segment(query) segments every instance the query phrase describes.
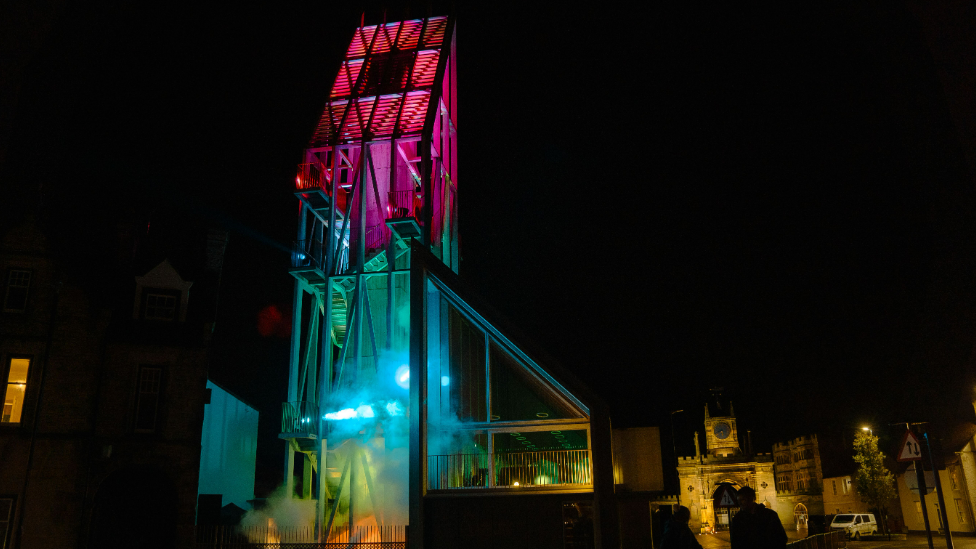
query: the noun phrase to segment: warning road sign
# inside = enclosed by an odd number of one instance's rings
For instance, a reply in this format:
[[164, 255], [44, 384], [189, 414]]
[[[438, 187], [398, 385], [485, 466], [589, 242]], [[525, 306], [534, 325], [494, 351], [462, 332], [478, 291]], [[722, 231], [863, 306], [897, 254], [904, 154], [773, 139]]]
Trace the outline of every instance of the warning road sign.
[[910, 431], [906, 431], [898, 454], [897, 461], [910, 461], [921, 460], [921, 455], [919, 442], [916, 436]]
[[719, 487], [714, 499], [716, 507], [739, 507], [736, 492], [729, 484], [724, 484]]

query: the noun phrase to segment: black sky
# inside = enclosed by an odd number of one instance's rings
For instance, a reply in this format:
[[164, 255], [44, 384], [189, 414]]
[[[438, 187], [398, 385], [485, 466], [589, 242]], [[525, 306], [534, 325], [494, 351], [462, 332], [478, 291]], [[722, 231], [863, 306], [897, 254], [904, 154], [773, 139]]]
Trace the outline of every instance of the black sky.
[[[668, 410], [686, 409], [675, 417], [679, 452], [689, 454], [709, 387], [722, 385], [735, 404], [740, 427], [752, 429], [757, 449], [798, 435], [909, 420], [973, 420], [971, 406], [976, 261], [973, 187], [926, 43], [910, 12], [899, 5], [795, 7], [747, 11], [738, 6], [710, 10], [597, 6], [552, 9], [495, 3], [458, 6], [461, 276], [611, 404], [615, 426], [667, 425]], [[288, 188], [363, 5], [333, 6], [329, 2], [252, 11], [235, 8], [163, 5], [102, 7], [67, 5], [24, 72], [2, 186], [29, 189], [18, 204], [41, 208], [65, 249], [101, 254], [117, 220], [193, 219], [231, 229], [219, 315], [213, 374], [259, 403], [272, 429], [285, 393], [287, 340], [256, 333], [258, 311], [274, 304], [288, 316], [292, 291], [285, 250], [294, 236], [296, 202]], [[367, 24], [380, 19], [382, 5], [368, 4]], [[390, 21], [404, 17], [404, 7], [388, 7]]]

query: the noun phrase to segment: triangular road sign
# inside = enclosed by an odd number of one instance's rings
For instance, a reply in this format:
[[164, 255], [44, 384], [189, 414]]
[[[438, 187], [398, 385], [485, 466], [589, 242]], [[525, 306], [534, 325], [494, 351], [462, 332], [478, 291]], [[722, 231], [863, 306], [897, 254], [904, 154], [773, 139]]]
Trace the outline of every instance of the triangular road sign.
[[722, 484], [715, 495], [714, 500], [716, 507], [738, 507], [739, 505], [736, 492], [729, 484]]
[[902, 441], [897, 458], [897, 461], [912, 461], [921, 460], [920, 444], [916, 436], [910, 431], [906, 431], [905, 435]]

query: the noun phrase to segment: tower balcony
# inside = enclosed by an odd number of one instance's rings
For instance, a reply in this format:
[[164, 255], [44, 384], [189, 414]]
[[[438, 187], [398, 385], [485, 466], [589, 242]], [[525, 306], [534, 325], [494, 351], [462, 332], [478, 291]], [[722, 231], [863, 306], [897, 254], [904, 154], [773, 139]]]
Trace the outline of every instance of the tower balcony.
[[[297, 174], [295, 180], [295, 195], [313, 209], [319, 211], [329, 209], [332, 199], [330, 190], [331, 186], [330, 170], [321, 163], [314, 162], [298, 164]], [[341, 188], [336, 201], [336, 205], [339, 211], [345, 211], [348, 191], [344, 188], [350, 186], [339, 183]]]
[[315, 449], [314, 441], [317, 437], [317, 433], [319, 417], [319, 409], [316, 403], [309, 401], [282, 402], [282, 418], [280, 438], [287, 439], [295, 439], [302, 450], [311, 450]]
[[407, 240], [413, 237], [420, 237], [421, 233], [420, 229], [419, 216], [423, 204], [421, 195], [416, 191], [393, 191], [388, 193], [388, 199], [387, 226], [402, 239]]
[[305, 279], [311, 284], [323, 284], [326, 278], [325, 269], [325, 247], [321, 240], [315, 239], [306, 239], [293, 242], [290, 273], [297, 278]]

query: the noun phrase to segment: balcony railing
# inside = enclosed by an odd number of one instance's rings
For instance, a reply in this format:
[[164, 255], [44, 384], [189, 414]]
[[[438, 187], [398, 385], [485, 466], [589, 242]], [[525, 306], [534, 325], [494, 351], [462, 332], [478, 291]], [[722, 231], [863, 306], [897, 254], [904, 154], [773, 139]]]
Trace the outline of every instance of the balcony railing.
[[293, 242], [292, 257], [292, 267], [295, 268], [309, 267], [321, 270], [324, 270], [325, 249], [321, 241], [317, 239], [306, 239]]
[[295, 182], [297, 191], [320, 189], [327, 193], [329, 191], [325, 168], [319, 163], [305, 163], [298, 165], [298, 171]]
[[281, 433], [310, 433], [317, 430], [317, 420], [319, 416], [319, 410], [315, 403], [307, 401], [282, 402], [282, 422]]
[[589, 450], [554, 450], [552, 451], [520, 452], [516, 453], [432, 455], [428, 456], [428, 490], [483, 488], [508, 488], [542, 486], [591, 486], [590, 455]]
[[393, 191], [389, 193], [388, 204], [388, 219], [396, 219], [412, 217], [416, 217], [421, 206], [422, 201], [415, 191]]

